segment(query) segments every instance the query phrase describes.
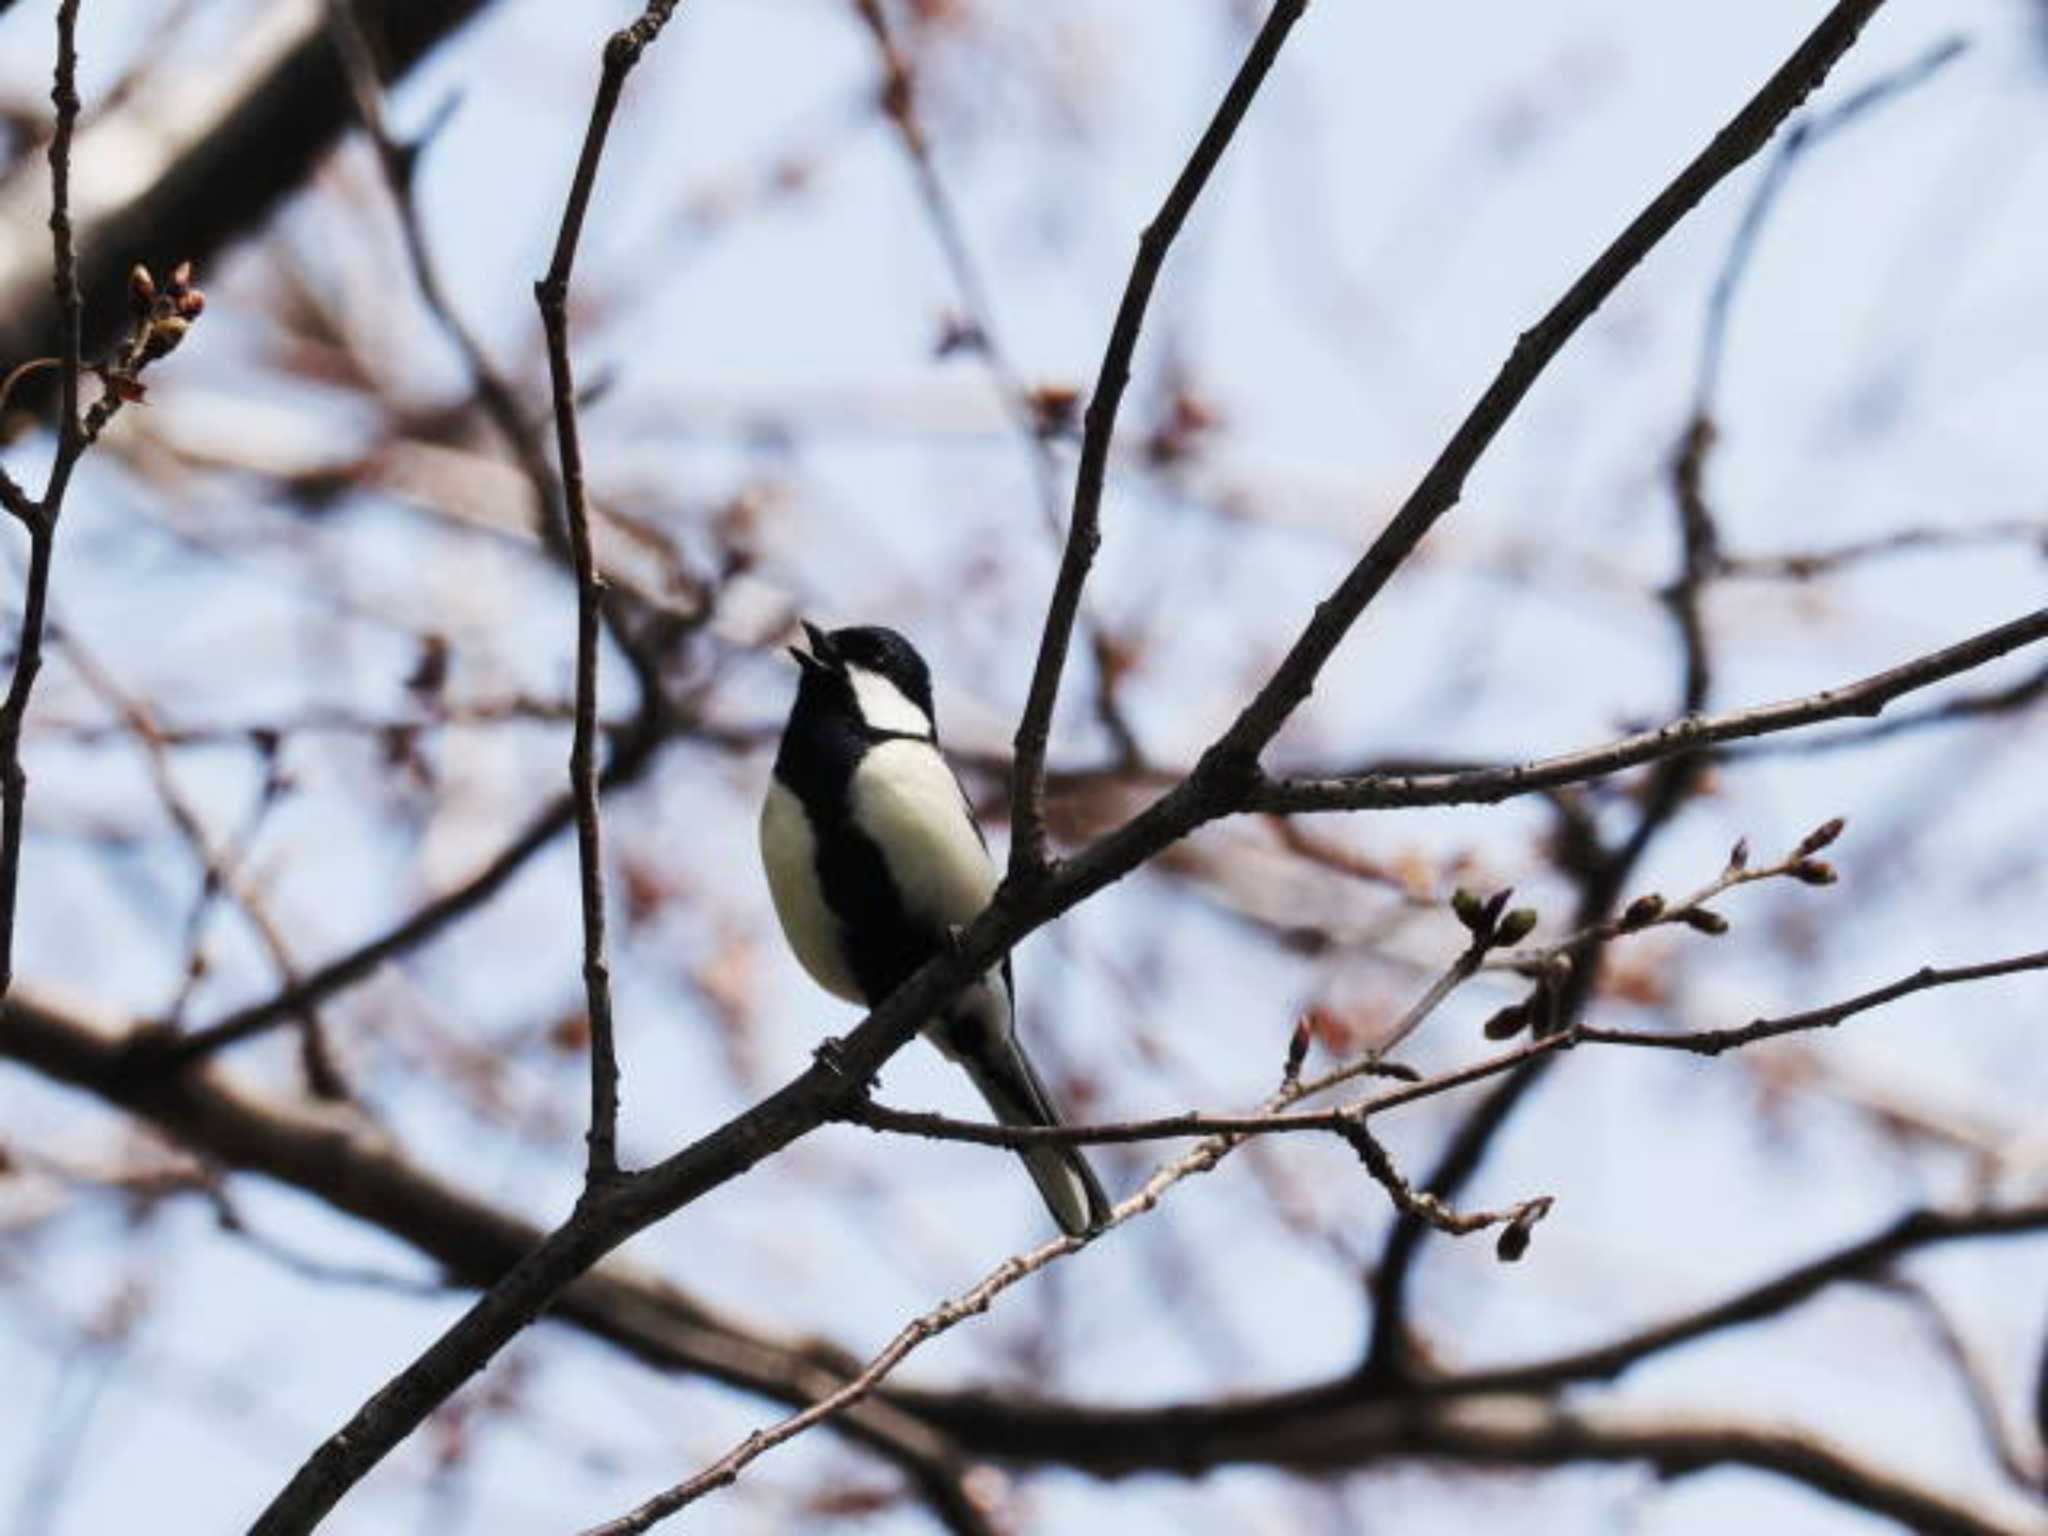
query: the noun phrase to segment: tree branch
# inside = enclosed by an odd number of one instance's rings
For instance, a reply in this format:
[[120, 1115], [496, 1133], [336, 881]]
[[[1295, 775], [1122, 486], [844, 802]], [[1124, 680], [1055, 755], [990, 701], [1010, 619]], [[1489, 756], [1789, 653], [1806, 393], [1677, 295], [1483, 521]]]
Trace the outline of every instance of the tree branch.
[[[290, 1020], [313, 1005], [367, 978], [383, 965], [427, 943], [496, 894], [542, 848], [574, 820], [574, 797], [565, 794], [545, 806], [502, 850], [459, 885], [433, 899], [378, 936], [325, 964], [266, 1000], [238, 1009], [212, 1024], [169, 1039], [157, 1037], [137, 1041], [137, 1062], [173, 1068], [187, 1066]], [[614, 788], [637, 779], [652, 760], [667, 728], [659, 721], [641, 717], [616, 737], [613, 753], [599, 782], [602, 788]]]
[[1211, 121], [1154, 218], [1142, 234], [1088, 407], [1064, 552], [1045, 621], [1027, 701], [1015, 738], [1011, 809], [1012, 835], [1010, 874], [1013, 883], [1026, 887], [1050, 868], [1044, 818], [1044, 769], [1053, 713], [1084, 586], [1100, 541], [1100, 509], [1115, 421], [1151, 295], [1170, 248], [1243, 119], [1292, 28], [1304, 12], [1307, 0], [1276, 0]]
[[591, 1191], [617, 1177], [618, 1073], [605, 933], [601, 822], [597, 790], [598, 680], [603, 598], [592, 543], [568, 336], [567, 296], [575, 256], [608, 133], [627, 76], [673, 14], [679, 0], [649, 0], [641, 17], [614, 35], [605, 49], [601, 76], [582, 150], [572, 179], [550, 267], [534, 288], [547, 343], [565, 511], [578, 594], [575, 713], [570, 773], [578, 841], [584, 957], [583, 968], [590, 1028], [591, 1101], [586, 1188]]
[[1565, 755], [1498, 767], [1442, 773], [1301, 777], [1258, 781], [1245, 798], [1244, 809], [1280, 814], [1388, 809], [1428, 805], [1489, 804], [1520, 795], [1586, 781], [1632, 767], [1717, 745], [1854, 716], [1873, 717], [1898, 698], [2048, 638], [2048, 606], [1877, 674], [1805, 697], [1717, 715], [1684, 715], [1654, 729]]
[[1332, 594], [1322, 602], [1278, 669], [1212, 751], [1244, 765], [1254, 762], [1311, 691], [1323, 667], [1366, 608], [1434, 526], [1460, 499], [1466, 477], [1554, 357], [1621, 282], [1714, 186], [1757, 153], [1784, 119], [1818, 88], [1884, 0], [1839, 0], [1815, 29], [1742, 109], [1591, 265], [1542, 319], [1520, 336], [1507, 362], [1380, 536]]
[[[730, 1122], [663, 1162], [584, 1199], [575, 1214], [317, 1449], [253, 1528], [259, 1536], [310, 1531], [355, 1483], [578, 1276], [624, 1239], [743, 1172], [834, 1115], [948, 998], [999, 960], [1020, 938], [1102, 889], [1205, 821], [1250, 806], [1249, 781], [1256, 754], [1306, 693], [1316, 671], [1372, 592], [1449, 504], [1447, 497], [1572, 330], [1714, 182], [1744, 160], [1815, 84], [1882, 0], [1843, 0], [1737, 118], [1567, 294], [1551, 318], [1525, 341], [1404, 513], [1312, 623], [1278, 673], [1190, 776], [1139, 814], [1030, 886], [992, 905], [943, 953], [925, 964], [841, 1043], [839, 1050]], [[1046, 632], [1056, 650], [1070, 631], [1087, 542], [1070, 542], [1075, 575], [1059, 584]], [[1042, 666], [1039, 713], [1050, 721], [1050, 690], [1059, 668]]]

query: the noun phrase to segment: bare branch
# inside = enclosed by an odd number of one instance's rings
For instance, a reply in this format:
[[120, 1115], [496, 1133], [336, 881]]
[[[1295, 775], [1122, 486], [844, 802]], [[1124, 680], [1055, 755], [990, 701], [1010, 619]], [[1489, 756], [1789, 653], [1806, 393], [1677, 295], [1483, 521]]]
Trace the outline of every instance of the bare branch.
[[[136, 1027], [26, 985], [0, 1005], [0, 1055], [138, 1117], [212, 1162], [272, 1178], [409, 1245], [463, 1287], [489, 1287], [544, 1237], [528, 1220], [449, 1184], [403, 1155], [373, 1124], [334, 1106], [269, 1102], [201, 1067], [167, 1079], [136, 1075], [126, 1044]], [[804, 1403], [841, 1383], [844, 1373], [818, 1349], [764, 1335], [706, 1306], [649, 1270], [613, 1257], [567, 1287], [549, 1315], [658, 1369], [696, 1374], [783, 1402]], [[835, 1428], [902, 1467], [950, 1528], [964, 1536], [988, 1536], [988, 1526], [960, 1485], [969, 1462], [936, 1423], [876, 1404], [840, 1419]]]
[[[287, 989], [300, 984], [300, 970], [280, 924], [231, 851], [217, 846], [198, 809], [180, 787], [149, 706], [123, 689], [71, 627], [61, 627], [56, 634], [69, 662], [90, 691], [119, 716], [146, 761], [158, 799], [203, 872], [203, 891], [226, 893], [242, 913]], [[296, 1012], [301, 1042], [301, 1057], [309, 1089], [322, 1098], [348, 1098], [347, 1086], [333, 1060], [317, 1011], [310, 1005]], [[195, 946], [204, 899], [192, 925]]]
[[[575, 819], [573, 796], [563, 795], [542, 808], [507, 845], [466, 880], [415, 910], [381, 935], [330, 961], [266, 1000], [238, 1009], [212, 1024], [178, 1037], [137, 1042], [139, 1066], [144, 1059], [171, 1068], [188, 1065], [278, 1026], [303, 1010], [367, 978], [387, 962], [401, 957], [445, 932], [453, 923], [491, 898], [540, 850]], [[599, 785], [610, 789], [635, 780], [652, 760], [664, 732], [658, 722], [640, 718], [618, 738]]]
[[[732, 1178], [827, 1120], [961, 987], [992, 965], [1023, 936], [1121, 877], [1203, 822], [1250, 806], [1256, 755], [1308, 690], [1314, 675], [1363, 605], [1454, 498], [1457, 483], [1564, 340], [1636, 261], [1725, 173], [1747, 158], [1822, 76], [1882, 0], [1841, 0], [1787, 65], [1568, 293], [1549, 321], [1525, 342], [1403, 513], [1333, 600], [1323, 604], [1289, 660], [1190, 776], [1123, 826], [988, 910], [874, 1010], [834, 1053], [735, 1119], [657, 1165], [586, 1197], [574, 1214], [319, 1448], [253, 1528], [258, 1536], [308, 1532], [361, 1477], [539, 1313], [565, 1286], [627, 1237]], [[1064, 653], [1086, 567], [1086, 520], [1076, 517], [1046, 634], [1051, 650]], [[1030, 719], [1048, 726], [1058, 658], [1043, 651]], [[634, 56], [644, 43], [630, 28], [614, 43]], [[1042, 773], [1026, 768], [1018, 783], [1035, 785]]]
[[1737, 295], [1750, 267], [1758, 240], [1793, 170], [1808, 151], [1875, 108], [1931, 78], [1967, 48], [1967, 41], [1959, 36], [1949, 36], [1911, 62], [1859, 89], [1825, 112], [1813, 113], [1788, 129], [1757, 182], [1731, 241], [1707, 303], [1694, 396], [1693, 418], [1702, 423], [1712, 416]]
[[1242, 765], [1254, 763], [1293, 712], [1310, 696], [1318, 674], [1359, 617], [1432, 528], [1460, 499], [1465, 478], [1554, 357], [1621, 282], [1713, 187], [1759, 151], [1782, 121], [1818, 88], [1884, 0], [1838, 0], [1817, 27], [1714, 139], [1600, 255], [1544, 317], [1519, 338], [1510, 358], [1395, 516], [1336, 590], [1324, 601], [1270, 680], [1250, 703], [1211, 753]]
[[568, 335], [567, 295], [575, 256], [610, 125], [628, 75], [674, 13], [678, 0], [649, 0], [643, 16], [613, 36], [607, 46], [588, 129], [570, 187], [550, 267], [534, 288], [547, 341], [564, 503], [577, 586], [576, 714], [569, 768], [578, 838], [584, 956], [583, 970], [590, 1027], [591, 1102], [586, 1188], [591, 1191], [617, 1177], [618, 1076], [608, 960], [605, 951], [605, 906], [596, 759], [602, 595], [592, 543]]
[[2048, 969], [2048, 949], [1997, 961], [1945, 969], [1924, 967], [1897, 981], [1828, 1006], [1776, 1019], [1760, 1019], [1742, 1027], [1669, 1034], [1647, 1031], [1612, 1030], [1581, 1026], [1577, 1033], [1580, 1041], [1667, 1049], [1711, 1056], [1758, 1041], [1800, 1031], [1832, 1027], [1848, 1018], [1921, 991], [1964, 982]]
[[27, 527], [30, 543], [21, 620], [8, 693], [0, 705], [0, 999], [5, 997], [12, 980], [12, 962], [27, 781], [20, 759], [20, 737], [33, 686], [40, 669], [55, 532], [71, 471], [83, 446], [78, 407], [82, 320], [69, 201], [72, 138], [78, 116], [76, 28], [80, 0], [60, 0], [56, 13], [56, 56], [52, 94], [56, 122], [49, 149], [54, 286], [59, 313], [62, 415], [56, 456], [42, 501], [30, 505], [11, 477], [6, 482], [7, 507]]
[[[875, 1130], [1010, 1149], [1043, 1144], [1074, 1145], [1125, 1143], [1195, 1136], [1245, 1136], [1304, 1132], [1341, 1134], [1377, 1115], [1512, 1071], [1542, 1057], [1587, 1044], [1630, 1046], [1710, 1056], [1760, 1041], [1832, 1026], [1907, 996], [1940, 987], [2048, 969], [2048, 949], [1985, 963], [1941, 969], [1926, 966], [1899, 980], [1833, 1004], [1731, 1028], [1676, 1032], [1616, 1030], [1580, 1025], [1453, 1070], [1327, 1110], [1277, 1113], [1268, 1110], [1236, 1115], [1193, 1111], [1147, 1119], [1045, 1127], [1000, 1125], [895, 1109], [862, 1099], [846, 1104], [837, 1118]], [[1304, 1083], [1288, 1102], [1315, 1095], [1383, 1064], [1372, 1061], [1344, 1065]]]
[[1584, 781], [1682, 753], [1848, 717], [1877, 715], [1893, 700], [2048, 638], [2048, 608], [2043, 608], [1953, 645], [1860, 680], [1800, 698], [1723, 714], [1681, 716], [1656, 729], [1569, 754], [1514, 765], [1445, 773], [1261, 780], [1247, 793], [1245, 809], [1281, 814], [1496, 802], [1519, 795]]
[[1593, 1348], [1518, 1365], [1421, 1378], [1417, 1389], [1428, 1393], [1479, 1394], [1549, 1390], [1577, 1382], [1614, 1380], [1646, 1358], [1724, 1331], [1780, 1315], [1836, 1283], [1878, 1278], [1898, 1259], [1927, 1246], [1970, 1239], [2026, 1234], [2048, 1229], [2048, 1203], [1952, 1212], [1928, 1208], [1911, 1210], [1870, 1234], [1729, 1296]]
[[[1062, 540], [1060, 473], [1052, 437], [1004, 344], [989, 286], [970, 248], [958, 208], [938, 170], [917, 105], [916, 78], [893, 33], [880, 0], [855, 0], [856, 11], [874, 39], [885, 71], [881, 103], [911, 163], [918, 191], [964, 312], [965, 332], [960, 344], [980, 359], [1014, 432], [1027, 451], [1045, 529], [1056, 543]], [[1122, 710], [1110, 669], [1098, 664], [1095, 711], [1123, 764], [1140, 765], [1144, 755]], [[1098, 661], [1111, 640], [1083, 608], [1077, 616]]]
[[1026, 705], [1015, 737], [1012, 794], [1011, 880], [1023, 886], [1042, 876], [1050, 865], [1044, 819], [1044, 767], [1054, 708], [1084, 585], [1100, 541], [1100, 508], [1115, 422], [1152, 292], [1172, 244], [1243, 119], [1292, 28], [1304, 12], [1307, 0], [1276, 0], [1203, 136], [1141, 239], [1088, 407], [1065, 548], [1046, 618]]

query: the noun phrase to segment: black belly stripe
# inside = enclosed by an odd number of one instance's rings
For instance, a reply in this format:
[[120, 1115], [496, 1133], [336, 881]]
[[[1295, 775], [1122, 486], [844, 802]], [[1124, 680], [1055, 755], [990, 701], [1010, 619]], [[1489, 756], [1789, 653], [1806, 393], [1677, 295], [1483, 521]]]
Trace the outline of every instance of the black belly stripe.
[[814, 864], [825, 903], [837, 921], [848, 970], [871, 1006], [883, 1000], [937, 951], [944, 937], [913, 917], [903, 907], [879, 845], [851, 819], [850, 792], [854, 771], [869, 744], [904, 734], [867, 732], [848, 721], [814, 720], [798, 739], [785, 735], [774, 772], [804, 806], [815, 838]]

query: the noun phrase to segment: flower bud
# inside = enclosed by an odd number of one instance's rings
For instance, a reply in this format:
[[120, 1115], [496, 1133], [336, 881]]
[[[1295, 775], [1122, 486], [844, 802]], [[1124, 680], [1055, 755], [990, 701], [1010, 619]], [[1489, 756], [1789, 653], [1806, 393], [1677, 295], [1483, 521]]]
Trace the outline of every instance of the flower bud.
[[1793, 852], [1794, 860], [1803, 859], [1829, 846], [1842, 834], [1846, 825], [1846, 818], [1834, 817], [1807, 835]]
[[1482, 1027], [1485, 1038], [1494, 1041], [1504, 1041], [1512, 1038], [1528, 1024], [1528, 1009], [1526, 1003], [1517, 1003], [1501, 1009], [1487, 1019]]
[[1458, 919], [1468, 930], [1476, 933], [1484, 923], [1484, 905], [1479, 897], [1468, 888], [1460, 886], [1453, 893], [1451, 900], [1452, 909]]
[[173, 314], [150, 324], [143, 351], [144, 361], [155, 361], [167, 355], [181, 343], [190, 328], [190, 321]]
[[1727, 919], [1718, 913], [1703, 907], [1691, 907], [1679, 914], [1680, 921], [1699, 932], [1717, 937], [1728, 932], [1730, 925]]
[[1663, 917], [1665, 906], [1664, 899], [1660, 894], [1653, 892], [1637, 898], [1628, 905], [1622, 916], [1622, 927], [1626, 930], [1633, 930], [1648, 926]]
[[1494, 943], [1499, 946], [1514, 946], [1527, 938], [1537, 925], [1539, 914], [1532, 908], [1523, 907], [1510, 910], [1503, 916], [1495, 933]]

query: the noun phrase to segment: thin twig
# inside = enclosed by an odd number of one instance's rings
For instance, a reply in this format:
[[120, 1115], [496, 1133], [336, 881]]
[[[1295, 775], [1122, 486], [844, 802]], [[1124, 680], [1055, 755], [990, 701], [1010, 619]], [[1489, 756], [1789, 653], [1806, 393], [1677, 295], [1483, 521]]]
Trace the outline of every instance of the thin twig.
[[[1510, 1072], [1534, 1060], [1583, 1045], [1617, 1045], [1711, 1056], [1767, 1039], [1829, 1027], [1923, 990], [2048, 969], [2048, 949], [1985, 963], [1948, 968], [1924, 967], [1898, 980], [1829, 1005], [1729, 1028], [1674, 1032], [1619, 1030], [1580, 1025], [1456, 1069], [1324, 1110], [1233, 1114], [1192, 1111], [1152, 1118], [1043, 1127], [1009, 1126], [896, 1109], [863, 1099], [847, 1105], [838, 1118], [872, 1129], [932, 1139], [1012, 1149], [1041, 1145], [1116, 1144], [1200, 1136], [1245, 1136], [1299, 1133], [1338, 1133], [1392, 1110]], [[1357, 1064], [1348, 1064], [1302, 1083], [1286, 1102], [1295, 1103], [1358, 1075]]]
[[[856, 10], [880, 52], [885, 79], [880, 101], [912, 166], [918, 191], [964, 313], [966, 335], [962, 344], [979, 358], [1018, 440], [1027, 451], [1044, 529], [1056, 544], [1062, 541], [1060, 470], [1053, 440], [1002, 340], [990, 287], [973, 255], [959, 210], [939, 171], [917, 105], [916, 75], [896, 40], [880, 0], [855, 0]], [[1118, 698], [1111, 668], [1098, 664], [1096, 671], [1095, 712], [1123, 765], [1141, 766], [1145, 757]], [[1112, 642], [1097, 620], [1083, 608], [1077, 617], [1091, 651], [1100, 660]]]
[[1999, 1399], [1991, 1371], [1933, 1293], [1913, 1280], [1892, 1273], [1876, 1282], [1881, 1288], [1905, 1300], [1925, 1324], [1936, 1347], [1945, 1358], [1959, 1382], [1989, 1452], [2010, 1481], [2034, 1497], [2048, 1495], [2048, 1444], [2037, 1448], [2028, 1444], [2010, 1423]]
[[[201, 868], [204, 893], [225, 892], [247, 920], [287, 989], [300, 984], [301, 972], [281, 926], [254, 883], [244, 875], [240, 860], [228, 849], [217, 846], [198, 809], [179, 784], [148, 705], [122, 687], [71, 627], [59, 627], [56, 633], [69, 664], [90, 691], [120, 717], [132, 740], [143, 751], [159, 802]], [[306, 1082], [316, 1096], [332, 1099], [348, 1097], [346, 1085], [329, 1049], [318, 1011], [310, 1004], [296, 1012]]]
[[[836, 1389], [769, 1428], [757, 1430], [701, 1472], [650, 1499], [622, 1517], [585, 1531], [582, 1536], [635, 1536], [711, 1492], [734, 1482], [742, 1470], [756, 1458], [853, 1406], [874, 1392], [913, 1351], [966, 1319], [987, 1311], [1001, 1294], [1029, 1276], [1093, 1243], [1104, 1234], [1155, 1208], [1167, 1191], [1187, 1178], [1210, 1171], [1245, 1139], [1227, 1132], [1207, 1137], [1194, 1149], [1157, 1167], [1138, 1192], [1114, 1207], [1107, 1222], [1088, 1235], [1059, 1237], [1004, 1261], [978, 1283], [911, 1321], [866, 1366]], [[1262, 1104], [1260, 1114], [1268, 1115], [1313, 1091], [1299, 1081], [1292, 1056], [1279, 1088]]]
[[[529, 412], [513, 382], [495, 364], [479, 337], [461, 317], [432, 257], [416, 193], [417, 170], [434, 125], [412, 142], [400, 142], [390, 127], [375, 55], [351, 0], [328, 0], [329, 24], [361, 123], [374, 151], [398, 218], [402, 242], [421, 300], [461, 358], [479, 409], [501, 438], [533, 490], [535, 526], [544, 547], [574, 568], [562, 483], [555, 472]], [[632, 624], [633, 608], [613, 595], [601, 610], [608, 630], [632, 668], [642, 714], [661, 708], [660, 654], [648, 626]], [[445, 111], [433, 123], [446, 121]]]
[[1859, 89], [1825, 112], [1815, 112], [1787, 130], [1758, 180], [1732, 238], [1707, 303], [1692, 410], [1695, 421], [1705, 421], [1713, 415], [1737, 293], [1747, 275], [1759, 238], [1792, 171], [1805, 153], [1875, 107], [1929, 79], [1965, 50], [1968, 42], [1958, 35], [1943, 39], [1913, 61]]
[[[574, 795], [562, 794], [546, 805], [497, 853], [462, 882], [430, 900], [380, 934], [315, 969], [298, 982], [261, 1001], [235, 1010], [213, 1023], [168, 1040], [153, 1037], [138, 1043], [142, 1059], [174, 1069], [188, 1066], [285, 1023], [303, 1010], [364, 980], [383, 966], [443, 934], [459, 919], [493, 897], [545, 846], [574, 820]], [[658, 721], [638, 718], [618, 740], [600, 781], [600, 789], [614, 788], [637, 779], [652, 761], [664, 735]]]
[[80, 105], [76, 87], [77, 66], [76, 29], [80, 0], [60, 0], [57, 13], [57, 50], [52, 99], [55, 109], [55, 126], [49, 152], [52, 204], [49, 222], [53, 247], [53, 283], [60, 316], [61, 412], [57, 457], [44, 498], [45, 518], [56, 522], [70, 473], [83, 447], [83, 426], [79, 412], [83, 311], [70, 209], [71, 148]]
[[2048, 606], [1949, 646], [1869, 677], [1799, 698], [1722, 714], [1681, 716], [1655, 729], [1568, 754], [1513, 765], [1443, 773], [1405, 774], [1372, 773], [1324, 778], [1297, 777], [1256, 781], [1245, 797], [1245, 808], [1269, 813], [1374, 810], [1413, 806], [1485, 803], [1580, 782], [1682, 753], [1842, 718], [1877, 715], [1893, 700], [2048, 638]]
[[1015, 736], [1011, 815], [1012, 822], [1011, 879], [1023, 886], [1044, 875], [1050, 864], [1044, 815], [1044, 769], [1053, 713], [1084, 586], [1100, 541], [1100, 510], [1115, 422], [1151, 295], [1171, 246], [1252, 103], [1288, 35], [1305, 10], [1306, 0], [1276, 0], [1210, 123], [1140, 241], [1085, 416], [1082, 446], [1064, 552], [1044, 625], [1027, 702]]
[[78, 115], [76, 29], [80, 0], [60, 0], [56, 14], [57, 43], [52, 94], [56, 120], [49, 150], [53, 276], [61, 333], [61, 418], [57, 452], [42, 500], [31, 504], [10, 476], [4, 481], [6, 506], [27, 527], [30, 544], [21, 620], [8, 693], [0, 705], [0, 999], [10, 988], [27, 784], [20, 758], [22, 729], [33, 686], [40, 669], [55, 534], [71, 472], [84, 444], [78, 410], [82, 317], [69, 199], [72, 139]]
[[574, 374], [569, 350], [567, 296], [574, 260], [608, 133], [626, 78], [675, 11], [678, 0], [650, 0], [642, 16], [609, 40], [583, 146], [575, 169], [549, 269], [534, 288], [547, 342], [565, 509], [578, 593], [576, 716], [569, 769], [578, 837], [584, 953], [583, 967], [590, 1032], [591, 1101], [586, 1188], [591, 1191], [617, 1178], [616, 1131], [619, 1089], [609, 970], [605, 949], [605, 906], [596, 759], [599, 655], [602, 625], [602, 587], [596, 568], [577, 417]]

